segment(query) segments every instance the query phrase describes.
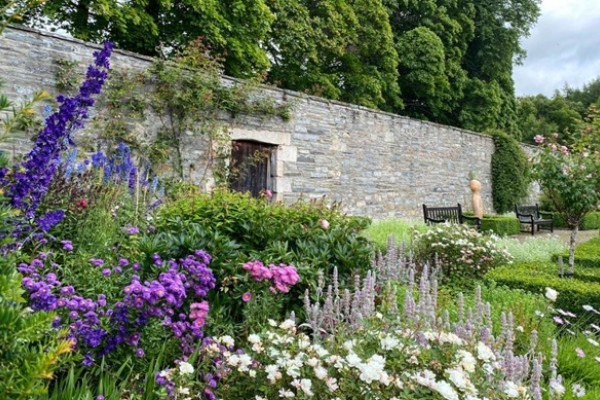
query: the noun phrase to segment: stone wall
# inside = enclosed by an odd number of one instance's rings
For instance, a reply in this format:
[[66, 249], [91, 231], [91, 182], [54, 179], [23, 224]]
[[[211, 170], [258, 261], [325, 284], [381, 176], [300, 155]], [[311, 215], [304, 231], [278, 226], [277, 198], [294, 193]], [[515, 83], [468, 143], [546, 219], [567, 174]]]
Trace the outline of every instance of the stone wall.
[[[263, 92], [282, 102], [291, 100], [294, 105], [292, 118], [287, 123], [277, 118], [267, 119], [244, 116], [229, 122], [232, 140], [251, 140], [276, 145], [272, 160], [273, 191], [280, 200], [292, 201], [300, 197], [309, 198], [322, 197], [341, 202], [347, 213], [368, 215], [378, 219], [392, 216], [422, 217], [421, 204], [436, 205], [451, 205], [460, 202], [470, 209], [469, 171], [473, 171], [482, 183], [482, 195], [486, 212], [491, 210], [490, 162], [494, 144], [489, 137], [477, 133], [296, 93], [265, 87]], [[62, 59], [77, 60], [85, 67], [91, 60], [91, 54], [98, 46], [52, 34], [13, 27], [7, 29], [0, 38], [0, 75], [6, 83], [2, 91], [12, 100], [23, 100], [39, 89], [51, 90], [55, 85], [56, 66], [53, 61]], [[182, 150], [188, 179], [206, 186], [204, 169], [207, 147], [207, 139], [189, 136]], [[111, 61], [113, 68], [141, 69], [148, 66], [152, 59], [123, 51], [116, 51]], [[17, 150], [28, 146], [22, 139], [14, 145]]]

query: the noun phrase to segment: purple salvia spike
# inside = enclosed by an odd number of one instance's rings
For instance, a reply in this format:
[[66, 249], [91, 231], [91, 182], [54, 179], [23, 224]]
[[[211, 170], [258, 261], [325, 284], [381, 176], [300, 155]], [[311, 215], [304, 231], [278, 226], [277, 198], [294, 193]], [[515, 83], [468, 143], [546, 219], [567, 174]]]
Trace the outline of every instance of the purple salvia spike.
[[552, 346], [550, 364], [550, 371], [551, 379], [556, 379], [557, 377], [558, 363], [558, 345], [557, 341], [554, 337], [552, 341]]
[[351, 305], [352, 297], [350, 292], [347, 288], [346, 290], [345, 288], [343, 297], [342, 304], [344, 315], [345, 321], [349, 321], [351, 310]]
[[532, 396], [533, 400], [542, 400], [542, 391], [541, 387], [542, 373], [542, 354], [540, 353], [533, 361], [533, 369], [531, 379], [531, 384], [530, 389]]
[[459, 323], [463, 323], [464, 321], [464, 296], [462, 292], [459, 292], [458, 297], [458, 313]]
[[538, 333], [536, 330], [532, 330], [531, 333], [530, 340], [530, 344], [528, 352], [528, 354], [532, 357], [534, 356], [538, 341]]
[[333, 284], [334, 292], [336, 297], [339, 297], [339, 284], [338, 269], [336, 265], [333, 270]]
[[476, 288], [476, 317], [475, 321], [478, 327], [479, 326], [481, 325], [483, 321], [484, 307], [482, 300], [481, 286], [479, 284]]

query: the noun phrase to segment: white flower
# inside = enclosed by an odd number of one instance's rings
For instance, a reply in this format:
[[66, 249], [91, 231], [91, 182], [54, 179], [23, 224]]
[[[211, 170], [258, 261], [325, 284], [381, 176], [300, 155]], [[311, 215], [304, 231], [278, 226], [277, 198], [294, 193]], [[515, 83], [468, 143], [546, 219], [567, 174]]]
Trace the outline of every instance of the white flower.
[[281, 379], [282, 375], [280, 371], [278, 366], [273, 364], [272, 364], [265, 366], [265, 371], [267, 374], [267, 378], [271, 384], [275, 383], [277, 380]]
[[544, 313], [540, 312], [542, 311], [536, 310], [535, 311], [535, 315], [541, 318], [544, 317]]
[[189, 394], [190, 393], [190, 389], [186, 387], [185, 388], [183, 387], [179, 387], [178, 390], [179, 393], [185, 395]]
[[558, 294], [559, 293], [555, 290], [549, 287], [546, 287], [545, 290], [545, 297], [551, 301], [554, 302], [556, 301]]
[[295, 397], [294, 393], [290, 390], [287, 390], [282, 388], [282, 389], [279, 390], [279, 397], [286, 398], [291, 398]]
[[359, 356], [358, 356], [354, 353], [350, 353], [346, 358], [347, 361], [350, 366], [355, 367], [359, 365], [362, 361]]
[[314, 372], [316, 377], [321, 380], [325, 380], [328, 376], [328, 371], [324, 367], [320, 366], [314, 368]]
[[477, 352], [477, 357], [481, 360], [485, 362], [492, 361], [496, 359], [495, 355], [491, 349], [486, 345], [482, 342], [480, 340], [477, 344], [476, 348]]
[[190, 363], [182, 361], [182, 362], [179, 363], [179, 371], [181, 375], [184, 375], [191, 374], [194, 372], [194, 368]]
[[231, 336], [227, 335], [226, 335], [218, 339], [224, 345], [228, 347], [233, 347], [234, 345], [234, 340]]
[[267, 400], [267, 399], [261, 396], [257, 396], [259, 395], [255, 396], [255, 400]]
[[557, 394], [557, 395], [561, 396], [565, 393], [566, 389], [565, 388], [559, 380], [555, 379], [551, 379], [550, 382], [549, 387], [550, 385], [550, 391]]
[[586, 392], [585, 388], [579, 384], [573, 384], [572, 387], [572, 391], [574, 396], [578, 398], [585, 396]]
[[474, 372], [477, 363], [475, 359], [471, 353], [467, 351], [463, 350], [460, 350], [456, 352], [461, 366], [464, 370], [470, 373]]
[[446, 400], [459, 400], [459, 397], [457, 393], [448, 382], [447, 382], [443, 380], [441, 381], [435, 382], [435, 383], [432, 388], [434, 390], [441, 394]]
[[308, 396], [311, 397], [314, 395], [312, 391], [311, 392], [312, 384], [312, 383], [310, 379], [301, 379], [300, 383], [300, 387], [303, 392]]
[[448, 375], [448, 379], [458, 388], [464, 391], [467, 387], [468, 382], [468, 378], [467, 377], [462, 369], [452, 368], [454, 369], [449, 369], [446, 371]]
[[336, 378], [328, 377], [325, 381], [326, 384], [330, 392], [332, 392], [336, 391], [339, 387], [337, 383], [337, 379]]
[[508, 381], [504, 383], [503, 392], [510, 398], [517, 398], [519, 395], [518, 387], [515, 383], [511, 381]]
[[388, 335], [386, 335], [381, 341], [380, 343], [383, 350], [389, 350], [395, 348], [400, 343], [398, 339], [392, 336]]
[[587, 341], [594, 346], [598, 347], [599, 345], [600, 347], [600, 344], [598, 342], [591, 338], [587, 338]]
[[295, 323], [293, 320], [289, 319], [287, 320], [286, 320], [279, 325], [280, 328], [286, 330], [290, 330], [293, 328], [295, 328]]
[[260, 343], [261, 341], [261, 339], [259, 335], [255, 334], [250, 334], [247, 339], [249, 343], [253, 344]]

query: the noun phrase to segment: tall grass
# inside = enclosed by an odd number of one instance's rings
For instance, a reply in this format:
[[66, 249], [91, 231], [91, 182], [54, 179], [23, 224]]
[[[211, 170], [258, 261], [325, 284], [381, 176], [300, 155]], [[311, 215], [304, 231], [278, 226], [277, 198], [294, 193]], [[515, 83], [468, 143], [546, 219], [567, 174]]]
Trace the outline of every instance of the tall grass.
[[374, 242], [379, 250], [384, 251], [387, 247], [388, 236], [393, 236], [397, 245], [403, 242], [407, 248], [411, 248], [413, 233], [415, 230], [421, 232], [426, 231], [426, 225], [422, 222], [414, 220], [406, 220], [395, 218], [391, 218], [383, 220], [375, 221], [365, 230], [362, 233], [364, 237]]
[[514, 238], [503, 238], [499, 239], [498, 243], [501, 247], [505, 247], [514, 258], [514, 263], [539, 261], [541, 262], [550, 261], [553, 254], [561, 253], [567, 249], [566, 244], [559, 238], [555, 236], [549, 237], [535, 237], [527, 238], [521, 241]]

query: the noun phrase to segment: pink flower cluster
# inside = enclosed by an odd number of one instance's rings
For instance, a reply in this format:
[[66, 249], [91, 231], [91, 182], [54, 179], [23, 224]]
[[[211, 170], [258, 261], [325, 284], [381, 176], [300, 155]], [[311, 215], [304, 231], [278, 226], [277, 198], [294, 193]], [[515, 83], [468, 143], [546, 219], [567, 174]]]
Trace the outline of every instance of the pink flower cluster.
[[283, 293], [288, 293], [291, 286], [295, 285], [299, 280], [300, 278], [295, 267], [284, 264], [275, 265], [271, 263], [267, 269], [261, 261], [254, 261], [243, 264], [243, 269], [247, 270], [252, 278], [257, 281], [260, 282], [264, 280], [272, 280], [272, 285], [269, 290], [274, 293], [280, 292]]

